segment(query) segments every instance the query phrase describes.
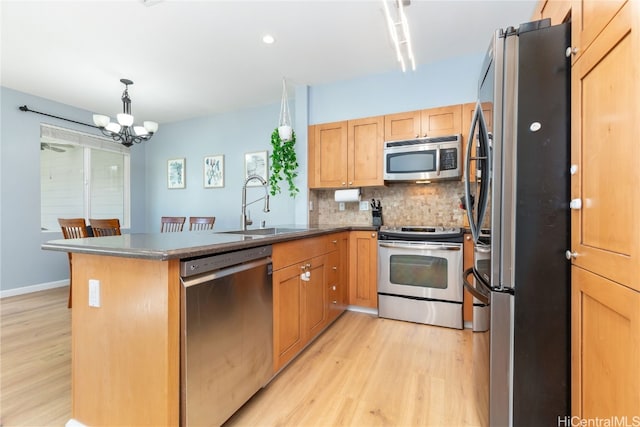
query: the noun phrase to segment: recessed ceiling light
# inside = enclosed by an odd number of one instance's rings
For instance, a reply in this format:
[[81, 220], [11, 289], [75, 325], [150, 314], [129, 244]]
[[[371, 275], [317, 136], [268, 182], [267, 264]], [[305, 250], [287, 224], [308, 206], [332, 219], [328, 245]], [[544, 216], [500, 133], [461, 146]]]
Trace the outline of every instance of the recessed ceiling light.
[[267, 34], [262, 37], [262, 41], [266, 44], [272, 44], [275, 42], [275, 38], [271, 35], [269, 34]]

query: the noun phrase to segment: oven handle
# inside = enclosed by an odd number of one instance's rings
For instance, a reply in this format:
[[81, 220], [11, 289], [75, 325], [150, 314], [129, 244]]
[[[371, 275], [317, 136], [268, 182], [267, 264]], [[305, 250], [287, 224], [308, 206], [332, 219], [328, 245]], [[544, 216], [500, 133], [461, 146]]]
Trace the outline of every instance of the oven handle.
[[473, 296], [479, 300], [484, 304], [489, 304], [490, 300], [489, 295], [487, 295], [481, 291], [467, 280], [468, 276], [473, 275], [480, 287], [484, 287], [483, 281], [476, 272], [474, 268], [470, 268], [465, 270], [463, 274], [463, 284], [465, 289], [470, 292]]
[[460, 251], [462, 247], [451, 245], [437, 245], [426, 243], [408, 243], [386, 242], [379, 242], [379, 247], [389, 248], [408, 249], [422, 249], [439, 250], [443, 250]]

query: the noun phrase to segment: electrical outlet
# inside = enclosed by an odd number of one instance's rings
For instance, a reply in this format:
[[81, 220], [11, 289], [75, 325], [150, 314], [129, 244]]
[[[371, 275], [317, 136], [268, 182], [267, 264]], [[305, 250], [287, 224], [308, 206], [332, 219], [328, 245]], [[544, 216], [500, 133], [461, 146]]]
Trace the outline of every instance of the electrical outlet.
[[360, 201], [359, 204], [359, 210], [361, 211], [365, 211], [369, 210], [369, 202], [367, 201]]
[[89, 288], [89, 307], [100, 307], [100, 281], [95, 279], [90, 279], [88, 284]]
[[344, 211], [345, 209], [345, 203], [343, 202], [339, 202], [339, 211]]

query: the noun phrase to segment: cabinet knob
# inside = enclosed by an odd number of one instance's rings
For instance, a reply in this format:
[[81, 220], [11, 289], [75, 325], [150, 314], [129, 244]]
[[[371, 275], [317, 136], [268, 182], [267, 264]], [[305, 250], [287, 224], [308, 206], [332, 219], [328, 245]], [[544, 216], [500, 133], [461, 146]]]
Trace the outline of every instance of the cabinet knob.
[[421, 135], [417, 134], [416, 133], [415, 138], [419, 138], [420, 136]]
[[581, 199], [577, 198], [571, 200], [569, 205], [570, 209], [575, 210], [580, 210], [582, 207], [582, 203]]
[[574, 164], [573, 163], [570, 167], [570, 171], [569, 169], [571, 175], [575, 175], [578, 171], [578, 165]]
[[333, 300], [332, 302], [335, 306], [337, 304], [337, 300]]
[[341, 185], [342, 186], [346, 186], [346, 182], [342, 182]]
[[337, 271], [337, 267], [335, 266], [334, 266], [331, 268], [335, 271]]
[[372, 233], [371, 236], [372, 238], [376, 238], [376, 233]]
[[336, 244], [337, 244], [337, 240], [332, 240], [331, 243]]
[[351, 181], [349, 181], [348, 185], [351, 186], [353, 185], [353, 182]]
[[333, 292], [334, 291], [336, 291], [336, 287], [334, 284], [332, 287]]
[[577, 47], [572, 47], [570, 46], [566, 48], [565, 55], [567, 58], [571, 56], [572, 55], [576, 55], [579, 50]]
[[567, 260], [569, 260], [576, 259], [578, 254], [576, 253], [578, 252], [573, 252], [569, 250], [568, 249], [565, 253], [565, 256]]
[[467, 235], [466, 238], [467, 241], [471, 240], [471, 236]]

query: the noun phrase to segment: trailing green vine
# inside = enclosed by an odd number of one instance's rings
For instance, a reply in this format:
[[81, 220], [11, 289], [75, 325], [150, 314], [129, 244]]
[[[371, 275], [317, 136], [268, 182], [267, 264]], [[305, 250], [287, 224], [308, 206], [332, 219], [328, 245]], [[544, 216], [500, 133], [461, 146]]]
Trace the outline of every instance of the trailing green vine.
[[297, 171], [298, 165], [295, 149], [296, 136], [293, 130], [290, 141], [281, 141], [277, 127], [271, 135], [271, 144], [273, 149], [271, 156], [271, 173], [269, 178], [271, 195], [275, 195], [282, 192], [278, 182], [287, 180], [290, 197], [295, 197], [299, 190], [295, 185], [294, 180], [298, 175]]

